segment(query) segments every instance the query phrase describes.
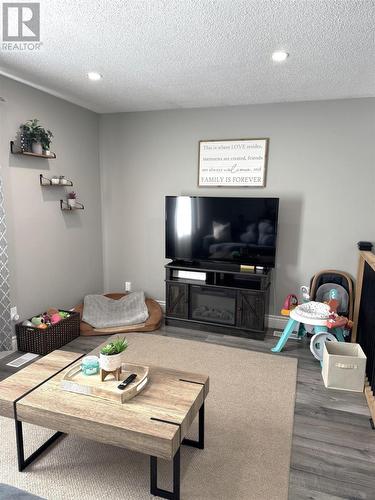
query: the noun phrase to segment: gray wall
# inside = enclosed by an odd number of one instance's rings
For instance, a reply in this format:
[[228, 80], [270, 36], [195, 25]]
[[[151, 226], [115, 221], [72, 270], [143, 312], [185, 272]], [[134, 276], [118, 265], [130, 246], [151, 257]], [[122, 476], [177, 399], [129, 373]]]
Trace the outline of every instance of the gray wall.
[[[122, 291], [125, 281], [131, 281], [134, 289], [144, 289], [150, 296], [164, 300], [164, 195], [193, 194], [223, 196], [280, 196], [280, 220], [277, 265], [272, 292], [272, 312], [277, 314], [284, 296], [308, 281], [313, 273], [324, 268], [333, 267], [355, 273], [357, 258], [355, 242], [361, 239], [374, 240], [375, 170], [375, 99], [361, 99], [203, 109], [113, 114], [100, 117], [100, 145], [98, 127], [99, 117], [94, 113], [9, 79], [0, 76], [0, 93], [7, 101], [0, 104], [1, 166], [7, 214], [12, 301], [23, 318], [51, 305], [70, 307], [89, 292], [99, 292], [103, 289], [102, 236], [104, 244], [104, 289]], [[270, 136], [267, 188], [205, 189], [197, 188], [197, 149], [199, 139]], [[55, 133], [53, 147], [58, 159], [49, 161], [9, 155], [8, 141], [14, 137], [21, 122], [36, 116]], [[62, 174], [74, 180], [74, 188], [85, 205], [85, 211], [72, 213], [59, 211], [59, 200], [64, 194], [64, 188], [40, 188], [39, 173], [47, 175]]]
[[[227, 196], [280, 196], [280, 218], [277, 263], [272, 294], [272, 313], [278, 314], [285, 295], [297, 291], [299, 286], [306, 283], [316, 271], [326, 268], [335, 268], [355, 273], [357, 259], [356, 242], [361, 239], [374, 240], [375, 176], [375, 99], [345, 100], [186, 110], [145, 112], [105, 115], [101, 117], [101, 143], [100, 147], [102, 184], [105, 289], [110, 290], [122, 290], [124, 281], [132, 281], [134, 289], [142, 289], [157, 299], [164, 300], [164, 196], [184, 194]], [[270, 137], [270, 145], [267, 182], [267, 188], [205, 189], [197, 187], [197, 156], [198, 140], [237, 137]]]
[[[49, 306], [70, 307], [82, 299], [87, 292], [101, 292], [103, 285], [99, 153], [98, 149], [99, 117], [94, 113], [9, 79], [0, 76], [0, 95], [6, 99], [5, 103], [0, 103], [1, 150], [0, 163], [4, 183], [7, 218], [11, 280], [11, 303], [18, 306], [19, 314], [24, 318], [39, 312]], [[9, 140], [14, 138], [21, 123], [33, 117], [39, 118], [44, 126], [51, 129], [54, 134], [52, 148], [57, 154], [57, 159], [47, 160], [11, 155], [9, 151]], [[47, 176], [64, 175], [74, 181], [74, 187], [85, 206], [85, 211], [61, 212], [59, 202], [67, 188], [40, 187], [39, 182], [40, 172]]]

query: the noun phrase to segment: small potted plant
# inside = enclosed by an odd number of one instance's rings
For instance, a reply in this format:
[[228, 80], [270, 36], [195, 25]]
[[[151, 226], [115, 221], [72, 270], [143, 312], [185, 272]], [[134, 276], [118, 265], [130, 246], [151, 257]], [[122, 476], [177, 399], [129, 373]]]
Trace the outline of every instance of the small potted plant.
[[100, 354], [100, 368], [108, 372], [121, 368], [123, 359], [123, 353], [126, 349], [128, 347], [128, 343], [125, 337], [123, 338], [120, 337], [115, 340], [107, 344], [101, 349]]
[[39, 123], [39, 119], [33, 118], [35, 119], [29, 120], [20, 126], [22, 138], [22, 143], [31, 145], [31, 151], [36, 154], [44, 154], [48, 155], [51, 153], [49, 151], [51, 140], [53, 136], [52, 132], [43, 128]]
[[51, 139], [53, 136], [52, 132], [49, 130], [42, 129], [40, 138], [43, 151], [43, 152], [46, 156], [50, 156], [51, 154], [50, 149]]
[[68, 193], [67, 198], [67, 202], [70, 208], [74, 208], [76, 205], [76, 200], [77, 196], [75, 192], [73, 191], [72, 191]]

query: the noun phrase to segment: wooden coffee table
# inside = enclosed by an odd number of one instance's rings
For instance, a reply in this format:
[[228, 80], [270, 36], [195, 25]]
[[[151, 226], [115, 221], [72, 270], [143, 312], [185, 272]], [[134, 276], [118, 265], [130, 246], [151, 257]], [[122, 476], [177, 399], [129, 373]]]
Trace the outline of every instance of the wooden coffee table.
[[[150, 379], [146, 387], [138, 396], [123, 404], [65, 391], [60, 388], [60, 382], [67, 369], [81, 358], [81, 354], [59, 350], [53, 352], [0, 382], [0, 415], [15, 419], [17, 451], [19, 471], [22, 471], [36, 459], [55, 441], [64, 434], [72, 434], [96, 441], [133, 450], [150, 455], [150, 464], [151, 494], [174, 500], [180, 498], [180, 448], [182, 444], [204, 449], [204, 403], [209, 390], [209, 376], [167, 369], [154, 366], [150, 366]], [[22, 422], [26, 422], [58, 431], [31, 455], [25, 459], [24, 451]], [[170, 460], [173, 464], [173, 491], [161, 490], [157, 485], [157, 458]], [[198, 414], [199, 428], [197, 441], [185, 438], [192, 423]]]

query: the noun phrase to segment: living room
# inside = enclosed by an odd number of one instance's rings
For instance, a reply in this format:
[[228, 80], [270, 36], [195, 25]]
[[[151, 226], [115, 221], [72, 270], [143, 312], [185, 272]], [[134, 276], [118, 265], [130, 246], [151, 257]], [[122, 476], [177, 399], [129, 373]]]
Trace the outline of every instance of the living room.
[[[0, 72], [0, 249], [0, 375], [1, 455], [0, 498], [114, 498], [150, 498], [149, 473], [152, 496], [193, 499], [374, 498], [374, 346], [371, 335], [375, 316], [371, 308], [372, 270], [375, 100], [373, 23], [375, 8], [374, 0], [306, 1], [101, 2], [42, 1], [2, 4], [3, 19]], [[123, 404], [63, 390], [53, 383], [89, 354], [95, 356], [119, 336], [127, 341], [123, 362], [147, 367], [123, 393], [145, 380], [141, 393]], [[358, 347], [367, 358], [359, 389], [332, 388], [324, 375], [329, 343]], [[33, 340], [48, 337], [54, 314], [67, 313], [56, 320], [62, 326], [76, 308], [81, 321], [75, 340], [13, 366], [8, 364], [33, 351]], [[306, 313], [306, 303], [335, 308], [338, 287], [347, 297], [347, 311], [332, 308], [335, 326], [304, 321], [294, 312]], [[112, 315], [132, 297], [142, 301], [146, 316], [119, 328]], [[141, 437], [128, 437], [140, 424], [126, 432], [127, 414], [150, 399], [146, 412], [153, 421]], [[256, 160], [235, 156], [244, 172], [260, 172], [260, 178], [234, 176], [237, 166], [217, 148], [258, 149]], [[20, 454], [23, 435], [27, 454], [38, 448], [53, 430], [66, 435], [29, 464]], [[23, 142], [32, 127], [43, 127], [51, 150]], [[94, 316], [105, 303], [113, 308], [101, 327], [88, 320], [90, 300]], [[268, 244], [251, 246], [252, 231], [267, 220]], [[92, 416], [100, 406], [104, 421], [83, 421], [72, 408]], [[225, 321], [213, 320], [219, 302], [231, 310]], [[336, 290], [320, 300], [318, 288], [333, 280]], [[177, 390], [171, 371], [194, 384]], [[27, 348], [22, 348], [18, 324], [29, 335]], [[42, 395], [55, 391], [64, 394], [49, 401]], [[344, 371], [349, 385], [354, 379], [350, 367]], [[167, 393], [162, 405], [151, 398]], [[212, 317], [198, 320], [194, 309]], [[257, 316], [257, 327], [243, 321]], [[66, 398], [72, 409], [62, 414]], [[213, 157], [203, 153], [214, 147]]]

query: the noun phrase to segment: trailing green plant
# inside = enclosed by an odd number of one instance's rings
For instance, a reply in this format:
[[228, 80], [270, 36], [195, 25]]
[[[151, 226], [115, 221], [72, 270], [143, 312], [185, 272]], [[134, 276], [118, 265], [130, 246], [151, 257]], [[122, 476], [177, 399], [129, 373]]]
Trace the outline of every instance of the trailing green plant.
[[128, 347], [128, 343], [126, 338], [120, 338], [120, 337], [107, 344], [101, 349], [100, 353], [104, 355], [112, 355], [119, 354], [124, 351]]
[[46, 129], [40, 125], [38, 119], [34, 118], [35, 119], [29, 120], [20, 126], [21, 132], [24, 136], [30, 143], [34, 142], [41, 143], [43, 150], [49, 150], [51, 142], [53, 135], [51, 131]]

